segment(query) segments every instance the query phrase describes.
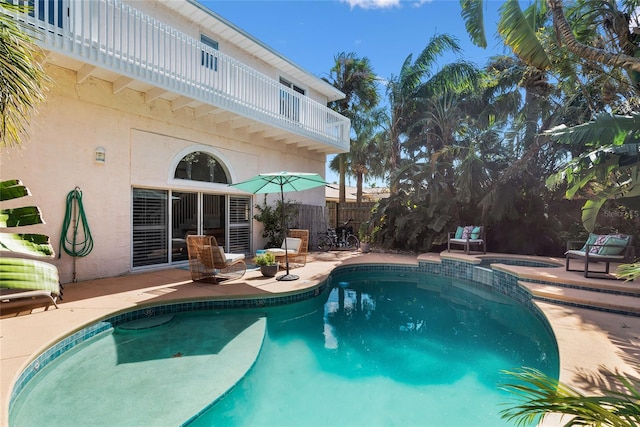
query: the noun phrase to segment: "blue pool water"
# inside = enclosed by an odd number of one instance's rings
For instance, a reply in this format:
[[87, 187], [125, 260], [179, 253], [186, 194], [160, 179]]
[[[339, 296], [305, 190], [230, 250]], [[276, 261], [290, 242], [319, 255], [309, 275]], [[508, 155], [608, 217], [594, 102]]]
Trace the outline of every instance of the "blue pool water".
[[[557, 347], [544, 322], [531, 310], [484, 286], [430, 275], [392, 272], [342, 273], [333, 273], [324, 292], [316, 298], [285, 306], [229, 312], [181, 313], [154, 327], [142, 330], [116, 330], [69, 351], [31, 380], [13, 404], [10, 420], [14, 426], [38, 425], [44, 407], [52, 408], [45, 425], [87, 425], [81, 415], [93, 420], [92, 425], [123, 425], [117, 420], [109, 420], [108, 413], [121, 413], [127, 425], [179, 425], [190, 417], [174, 419], [167, 415], [179, 406], [215, 392], [224, 396], [216, 402], [205, 399], [191, 415], [213, 404], [188, 426], [509, 426], [498, 414], [513, 397], [498, 386], [509, 379], [500, 372], [527, 365], [557, 377], [559, 368]], [[227, 394], [213, 390], [219, 379], [209, 380], [207, 375], [232, 371], [230, 364], [247, 363], [248, 374]], [[154, 414], [136, 421], [137, 409], [149, 405]], [[254, 351], [255, 361], [241, 361]], [[246, 335], [246, 341], [235, 340], [235, 335]], [[158, 394], [172, 395], [168, 403]], [[150, 392], [147, 382], [157, 379]], [[264, 337], [258, 331], [266, 326]]]
[[268, 335], [254, 369], [232, 392], [194, 422], [192, 426], [233, 425], [238, 426], [510, 426], [498, 413], [512, 397], [497, 386], [509, 379], [500, 372], [523, 366], [533, 367], [557, 377], [559, 366], [556, 344], [541, 321], [530, 311], [505, 296], [468, 283], [432, 276], [413, 277], [391, 273], [334, 274], [329, 290], [321, 298], [269, 312]]

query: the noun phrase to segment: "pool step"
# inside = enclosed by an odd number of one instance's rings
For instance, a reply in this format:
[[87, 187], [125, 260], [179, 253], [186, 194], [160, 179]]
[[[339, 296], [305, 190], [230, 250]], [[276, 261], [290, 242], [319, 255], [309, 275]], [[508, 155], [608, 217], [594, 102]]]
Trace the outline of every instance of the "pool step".
[[611, 290], [603, 291], [596, 291], [588, 289], [583, 289], [552, 284], [543, 284], [524, 281], [517, 282], [527, 289], [537, 299], [555, 303], [597, 310], [635, 316], [640, 316], [640, 294], [632, 295], [615, 293]]

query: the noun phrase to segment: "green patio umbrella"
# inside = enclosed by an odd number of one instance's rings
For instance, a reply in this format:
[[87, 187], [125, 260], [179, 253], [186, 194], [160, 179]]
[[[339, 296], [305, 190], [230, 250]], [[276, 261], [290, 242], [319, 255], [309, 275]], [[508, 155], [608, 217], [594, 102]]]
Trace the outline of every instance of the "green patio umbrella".
[[[321, 176], [315, 173], [291, 172], [283, 172], [259, 174], [249, 180], [234, 184], [229, 185], [254, 194], [281, 193], [282, 206], [284, 207], [284, 193], [301, 191], [327, 185], [327, 184]], [[286, 281], [297, 280], [299, 276], [289, 274], [289, 265], [288, 256], [285, 256], [286, 274], [278, 277], [277, 280]], [[282, 225], [285, 232], [285, 253], [288, 253], [286, 234], [287, 227], [285, 221], [284, 209], [282, 209]]]

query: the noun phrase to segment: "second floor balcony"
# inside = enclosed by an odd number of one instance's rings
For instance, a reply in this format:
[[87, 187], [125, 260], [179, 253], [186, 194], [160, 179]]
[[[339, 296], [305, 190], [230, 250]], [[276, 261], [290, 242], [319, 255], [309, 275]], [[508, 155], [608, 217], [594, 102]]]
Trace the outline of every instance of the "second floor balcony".
[[90, 75], [112, 81], [115, 93], [126, 87], [144, 92], [147, 101], [162, 97], [171, 101], [173, 109], [188, 106], [194, 109], [196, 116], [210, 113], [233, 120], [236, 127], [247, 126], [256, 132], [263, 131], [269, 136], [328, 154], [349, 151], [350, 122], [347, 118], [237, 60], [118, 0], [27, 0], [30, 11], [17, 17], [32, 29], [39, 45], [60, 64], [72, 62], [80, 80]]

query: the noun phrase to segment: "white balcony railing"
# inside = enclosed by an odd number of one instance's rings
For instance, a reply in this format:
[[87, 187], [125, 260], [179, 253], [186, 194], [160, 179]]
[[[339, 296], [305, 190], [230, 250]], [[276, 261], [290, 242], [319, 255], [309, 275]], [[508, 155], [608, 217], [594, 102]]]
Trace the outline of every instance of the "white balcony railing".
[[19, 16], [21, 20], [40, 30], [36, 36], [44, 48], [123, 75], [241, 115], [263, 123], [285, 129], [343, 150], [349, 150], [350, 121], [343, 116], [234, 59], [153, 18], [117, 0], [26, 0], [32, 7], [29, 13]]

